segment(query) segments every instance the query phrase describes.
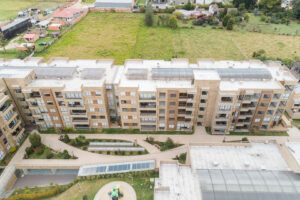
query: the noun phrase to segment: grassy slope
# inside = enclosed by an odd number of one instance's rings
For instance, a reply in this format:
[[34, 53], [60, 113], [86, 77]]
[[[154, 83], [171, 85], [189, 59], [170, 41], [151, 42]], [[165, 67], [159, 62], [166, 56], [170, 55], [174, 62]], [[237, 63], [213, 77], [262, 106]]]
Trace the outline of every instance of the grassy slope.
[[[80, 182], [76, 184], [69, 189], [65, 192], [59, 195], [52, 198], [49, 198], [49, 200], [82, 200], [83, 196], [86, 194], [88, 197], [88, 199], [93, 199], [96, 194], [101, 187], [110, 182], [115, 181], [124, 181], [130, 184], [132, 183], [132, 179], [128, 178], [112, 178], [108, 179], [104, 179], [89, 181]], [[149, 178], [134, 178], [134, 183], [133, 188], [135, 189], [137, 196], [137, 200], [153, 200], [153, 190], [149, 189], [151, 183], [150, 182]]]
[[0, 21], [5, 20], [7, 20], [11, 18], [16, 18], [19, 11], [20, 11], [26, 8], [35, 7], [40, 9], [44, 9], [51, 8], [55, 7], [64, 2], [51, 2], [51, 0], [46, 1], [30, 0], [0, 0]]

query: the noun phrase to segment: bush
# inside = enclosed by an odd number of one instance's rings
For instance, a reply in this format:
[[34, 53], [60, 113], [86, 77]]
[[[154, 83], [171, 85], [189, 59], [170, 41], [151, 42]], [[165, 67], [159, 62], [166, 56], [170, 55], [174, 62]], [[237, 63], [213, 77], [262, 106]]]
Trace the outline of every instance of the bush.
[[189, 1], [183, 6], [183, 9], [188, 10], [193, 10], [195, 8], [195, 4], [194, 6], [190, 1], [191, 0], [187, 0]]
[[12, 153], [16, 151], [16, 147], [12, 147], [10, 150], [11, 154]]
[[183, 14], [180, 12], [174, 12], [173, 15], [176, 16], [177, 19], [179, 20], [183, 19]]
[[165, 143], [165, 146], [169, 149], [176, 147], [175, 146], [175, 145], [172, 139], [168, 137]]
[[176, 16], [172, 15], [169, 20], [168, 22], [168, 26], [172, 28], [172, 29], [176, 29], [178, 27], [177, 20]]
[[192, 24], [196, 26], [200, 26], [204, 24], [205, 24], [205, 20], [201, 19], [196, 19], [192, 21]]
[[37, 147], [36, 147], [34, 151], [36, 152], [34, 153], [41, 154], [39, 155], [43, 154], [44, 150], [41, 146]]
[[41, 145], [41, 138], [39, 134], [35, 133], [33, 135], [32, 133], [29, 137], [29, 139], [31, 144], [34, 148], [42, 146]]
[[47, 157], [45, 158], [50, 159], [54, 157], [54, 154], [51, 152], [45, 156]]
[[70, 139], [68, 135], [66, 133], [63, 137], [63, 142], [68, 143], [70, 142]]
[[233, 30], [234, 20], [233, 18], [230, 18], [226, 26], [226, 29], [229, 30]]
[[32, 147], [27, 147], [25, 150], [27, 156], [31, 155], [34, 151]]
[[86, 195], [84, 195], [82, 199], [83, 200], [88, 200], [88, 196]]
[[152, 6], [151, 4], [148, 4], [146, 9], [145, 12], [145, 22], [146, 26], [153, 26], [154, 20], [154, 16]]

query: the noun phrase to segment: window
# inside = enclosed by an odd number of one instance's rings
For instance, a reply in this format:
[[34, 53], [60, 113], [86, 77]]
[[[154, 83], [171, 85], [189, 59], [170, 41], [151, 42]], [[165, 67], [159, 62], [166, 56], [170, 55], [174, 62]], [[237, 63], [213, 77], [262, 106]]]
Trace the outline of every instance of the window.
[[270, 94], [264, 94], [263, 98], [268, 99], [270, 98]]
[[55, 126], [59, 128], [61, 127], [61, 124], [56, 124]]
[[44, 96], [49, 97], [50, 97], [50, 93], [44, 93]]
[[136, 112], [136, 108], [131, 108], [131, 112]]
[[5, 144], [7, 144], [7, 139], [5, 137], [3, 140], [4, 145]]
[[19, 98], [19, 101], [23, 102], [24, 100], [25, 102], [25, 98]]
[[175, 118], [169, 118], [169, 121], [175, 121]]
[[261, 103], [260, 106], [262, 107], [266, 107], [268, 105], [265, 103]]
[[137, 116], [135, 115], [132, 116], [133, 119], [137, 119]]
[[93, 100], [88, 100], [88, 104], [93, 104]]
[[120, 96], [125, 96], [127, 94], [124, 92], [120, 92]]
[[264, 114], [264, 111], [258, 111], [258, 115], [260, 115]]
[[288, 99], [290, 95], [291, 94], [286, 93], [288, 94], [283, 94], [282, 98], [284, 99]]
[[220, 111], [227, 111], [231, 110], [231, 106], [229, 105], [220, 105], [219, 108]]
[[176, 102], [170, 102], [169, 105], [172, 106], [176, 106]]
[[100, 115], [100, 119], [105, 119], [105, 116], [104, 115]]
[[176, 98], [176, 94], [173, 93], [171, 94], [170, 95], [171, 98]]
[[22, 93], [21, 89], [16, 89], [15, 92], [18, 93]]
[[280, 118], [280, 116], [275, 116], [274, 119], [274, 121], [278, 121]]
[[136, 100], [131, 100], [131, 104], [136, 104]]
[[174, 125], [169, 125], [169, 128], [173, 129], [174, 127]]
[[104, 108], [99, 108], [99, 112], [104, 112]]
[[203, 115], [198, 115], [198, 118], [203, 118]]
[[97, 100], [97, 101], [98, 104], [102, 104], [103, 103], [102, 100]]
[[202, 91], [202, 95], [207, 95], [209, 93], [206, 91]]
[[236, 104], [235, 103], [235, 108], [238, 108], [236, 109], [240, 108], [240, 103]]
[[224, 102], [232, 102], [232, 99], [234, 98], [230, 97], [221, 97], [221, 101]]
[[101, 92], [97, 91], [95, 93], [96, 96], [101, 96]]
[[201, 99], [200, 102], [201, 103], [206, 103], [206, 100], [205, 99]]
[[169, 114], [175, 114], [175, 110], [169, 110]]
[[67, 109], [62, 107], [61, 110], [62, 113], [67, 113]]
[[107, 123], [106, 122], [102, 122], [102, 127], [106, 127], [107, 125]]
[[64, 121], [69, 122], [67, 121], [71, 121], [70, 120], [69, 116], [64, 116]]
[[93, 126], [96, 127], [98, 126], [98, 123], [97, 122], [93, 122]]
[[59, 119], [57, 118], [59, 117], [55, 116], [54, 115], [53, 120], [57, 120], [56, 121]]
[[90, 108], [90, 112], [95, 112], [95, 108]]
[[200, 106], [199, 111], [205, 111], [205, 107], [201, 107]]
[[256, 123], [260, 122], [260, 120], [261, 119], [257, 118], [255, 120]]
[[265, 117], [263, 121], [264, 122], [270, 122], [270, 117]]
[[125, 115], [124, 117], [123, 115], [123, 119], [128, 119], [128, 116]]
[[47, 105], [53, 105], [53, 102], [51, 101], [47, 101]]
[[91, 91], [86, 91], [86, 96], [91, 96]]
[[135, 92], [130, 92], [130, 96], [135, 96]]
[[52, 113], [56, 113], [56, 110], [54, 109], [50, 109], [51, 114]]

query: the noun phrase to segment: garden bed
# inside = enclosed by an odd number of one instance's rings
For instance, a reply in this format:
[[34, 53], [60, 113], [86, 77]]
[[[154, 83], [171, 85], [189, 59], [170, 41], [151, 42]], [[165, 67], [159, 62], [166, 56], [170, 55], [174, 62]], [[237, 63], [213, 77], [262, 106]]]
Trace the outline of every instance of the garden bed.
[[[69, 139], [68, 135], [65, 135], [60, 137], [60, 140], [65, 143], [74, 147], [79, 148], [82, 150], [88, 151], [89, 144], [91, 142], [130, 142], [128, 141], [116, 139], [87, 139], [83, 136], [79, 136], [74, 139]], [[89, 151], [90, 152], [108, 155], [121, 155], [125, 156], [134, 155], [143, 155], [148, 154], [147, 150], [143, 150], [145, 151]], [[137, 145], [133, 147], [142, 147], [138, 145]]]
[[147, 137], [145, 141], [152, 145], [154, 145], [160, 149], [160, 151], [165, 151], [171, 149], [176, 148], [183, 145], [183, 144], [174, 143], [172, 139], [168, 137], [166, 141], [164, 142], [162, 142], [154, 140], [155, 139], [151, 137]]

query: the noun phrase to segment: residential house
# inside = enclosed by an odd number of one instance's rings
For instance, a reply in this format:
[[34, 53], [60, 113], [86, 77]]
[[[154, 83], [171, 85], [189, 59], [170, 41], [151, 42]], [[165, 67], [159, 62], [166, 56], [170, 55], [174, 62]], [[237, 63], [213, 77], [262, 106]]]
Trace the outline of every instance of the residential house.
[[34, 42], [39, 39], [39, 35], [38, 34], [28, 33], [23, 36], [24, 41], [28, 43], [29, 42]]

